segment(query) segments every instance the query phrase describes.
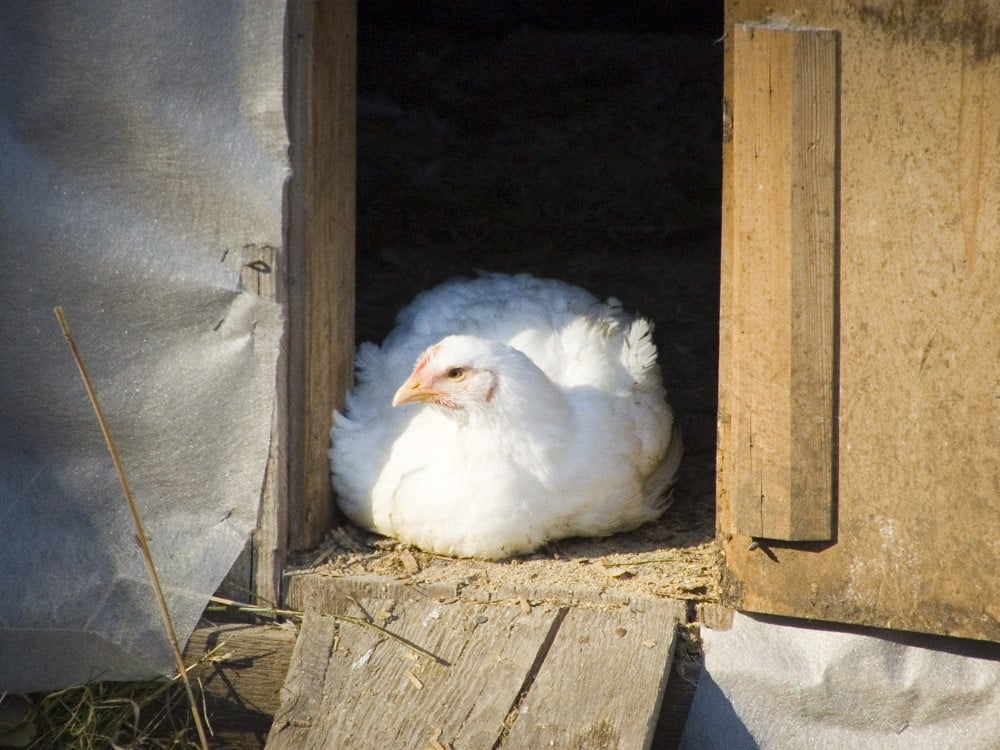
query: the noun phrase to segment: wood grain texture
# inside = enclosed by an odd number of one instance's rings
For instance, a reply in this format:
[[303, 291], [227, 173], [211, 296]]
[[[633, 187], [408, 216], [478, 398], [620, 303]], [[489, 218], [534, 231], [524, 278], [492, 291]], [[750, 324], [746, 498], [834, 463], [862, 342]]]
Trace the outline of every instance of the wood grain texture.
[[1000, 159], [1000, 130], [992, 125], [1000, 119], [1000, 5], [951, 1], [931, 5], [891, 0], [816, 2], [727, 0], [726, 100], [732, 102], [734, 78], [733, 24], [781, 22], [840, 31], [840, 144], [838, 473], [836, 544], [820, 549], [805, 544], [748, 549], [749, 538], [734, 525], [735, 478], [741, 468], [725, 432], [734, 430], [731, 328], [739, 324], [734, 305], [734, 168], [724, 143], [724, 209], [717, 516], [726, 561], [725, 598], [728, 605], [752, 611], [1000, 641], [1000, 577], [1000, 539], [991, 520], [1000, 517], [1000, 285]]
[[442, 604], [434, 600], [401, 603], [367, 600], [360, 604], [377, 618], [390, 606], [386, 627], [448, 661], [448, 667], [414, 654], [371, 629], [311, 613], [305, 619], [288, 676], [282, 706], [276, 717], [266, 746], [270, 749], [312, 750], [322, 748], [424, 748], [435, 736], [455, 748], [491, 748], [541, 649], [560, 614], [560, 609], [536, 609], [525, 615], [518, 607], [461, 603]]
[[628, 607], [634, 611], [682, 623], [688, 621], [685, 601], [651, 596], [636, 597], [625, 592], [604, 588], [575, 587], [507, 586], [443, 583], [413, 585], [393, 578], [372, 575], [368, 576], [332, 577], [319, 572], [304, 572], [288, 577], [286, 584], [288, 607], [302, 611], [313, 609], [321, 613], [346, 613], [345, 606], [350, 604], [351, 599], [390, 599], [404, 601], [431, 597], [444, 600], [459, 600], [476, 603], [518, 603], [523, 600], [539, 604], [563, 607], [575, 605], [595, 605], [607, 608]]
[[280, 704], [280, 691], [284, 683], [296, 641], [296, 630], [266, 625], [227, 624], [218, 626], [201, 626], [194, 631], [184, 651], [185, 664], [197, 664], [190, 673], [200, 682], [205, 696], [207, 715], [214, 737], [226, 748], [263, 748], [272, 719]]
[[837, 35], [834, 31], [745, 25], [734, 28], [733, 51], [735, 58], [732, 107], [733, 211], [732, 286], [735, 326], [730, 329], [734, 429], [730, 435], [737, 468], [733, 511], [735, 528], [748, 536], [790, 540], [825, 540], [832, 537], [833, 491], [834, 306], [836, 233]]
[[603, 749], [648, 748], [651, 744], [670, 668], [676, 633], [676, 622], [633, 612], [626, 608], [611, 611], [576, 607], [569, 610], [527, 694], [520, 702], [516, 718], [500, 747], [513, 750], [549, 747]]
[[356, 0], [295, 0], [289, 4], [289, 79], [292, 176], [288, 193], [289, 279], [289, 517], [289, 547], [298, 550], [315, 547], [332, 524], [333, 508], [327, 456], [332, 409], [342, 407], [351, 379], [354, 338], [354, 280], [356, 105]]
[[298, 750], [317, 746], [317, 740], [307, 745], [314, 733], [322, 725], [327, 671], [336, 648], [337, 621], [330, 617], [308, 617], [303, 621], [301, 632], [296, 644], [282, 691], [282, 699], [266, 743], [267, 748], [294, 748]]
[[[281, 714], [276, 719], [269, 747], [341, 748], [432, 747], [432, 737], [453, 748], [510, 748], [551, 746], [640, 748], [648, 746], [659, 711], [671, 659], [677, 624], [686, 618], [685, 603], [651, 597], [629, 598], [595, 590], [510, 591], [461, 586], [414, 586], [381, 577], [334, 578], [314, 573], [292, 576], [288, 589], [290, 602], [311, 612], [302, 633], [301, 654], [293, 664]], [[415, 655], [370, 629], [347, 623], [338, 625], [323, 615], [365, 616], [450, 662], [448, 668]], [[328, 694], [321, 705], [311, 699], [317, 694]], [[336, 639], [337, 649], [328, 649], [330, 639]]]

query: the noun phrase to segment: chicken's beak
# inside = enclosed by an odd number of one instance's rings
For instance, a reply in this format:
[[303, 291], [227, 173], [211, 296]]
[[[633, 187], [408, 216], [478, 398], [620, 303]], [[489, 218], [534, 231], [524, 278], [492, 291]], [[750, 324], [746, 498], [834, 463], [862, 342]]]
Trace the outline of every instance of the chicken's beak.
[[410, 376], [396, 392], [391, 403], [394, 407], [402, 404], [427, 401], [437, 396], [438, 392], [428, 387], [422, 385], [416, 373]]

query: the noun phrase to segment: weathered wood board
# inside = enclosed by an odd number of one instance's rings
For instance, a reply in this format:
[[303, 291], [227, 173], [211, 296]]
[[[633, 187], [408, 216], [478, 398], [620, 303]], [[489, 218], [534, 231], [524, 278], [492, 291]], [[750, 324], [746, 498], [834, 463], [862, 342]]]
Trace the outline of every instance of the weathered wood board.
[[[726, 560], [724, 602], [745, 610], [1000, 641], [1000, 536], [996, 532], [1000, 506], [1000, 264], [1000, 97], [1000, 3], [951, 1], [931, 4], [907, 0], [726, 0], [722, 269], [720, 323], [717, 522]], [[733, 515], [742, 466], [737, 440], [736, 355], [740, 333], [737, 237], [747, 228], [741, 225], [736, 165], [748, 156], [736, 154], [740, 112], [735, 109], [734, 84], [746, 71], [736, 69], [736, 23], [833, 30], [839, 33], [839, 140], [835, 359], [835, 413], [829, 436], [834, 449], [835, 528], [831, 542], [765, 543], [754, 549]]]
[[[560, 609], [525, 614], [517, 607], [491, 607], [458, 603], [447, 605], [431, 600], [396, 604], [385, 627], [447, 661], [447, 666], [414, 654], [374, 630], [321, 615], [307, 615], [289, 673], [282, 709], [276, 714], [268, 748], [423, 747], [438, 730], [452, 744], [469, 747], [491, 747], [538, 654], [560, 616]], [[386, 602], [366, 601], [364, 607], [377, 615]]]
[[267, 625], [226, 624], [218, 626], [199, 627], [193, 633], [184, 651], [185, 664], [194, 665], [190, 673], [199, 683], [204, 696], [204, 707], [213, 738], [227, 748], [263, 748], [273, 717], [280, 704], [280, 694], [295, 645], [297, 632], [296, 628]]
[[642, 616], [626, 608], [607, 610], [576, 607], [569, 609], [530, 689], [520, 703], [517, 717], [501, 747], [508, 748], [645, 748], [653, 735], [668, 674], [674, 640], [674, 630], [657, 617]]
[[287, 606], [300, 612], [312, 609], [325, 613], [345, 613], [351, 598], [359, 599], [380, 598], [402, 600], [420, 598], [457, 599], [480, 603], [517, 603], [523, 600], [533, 603], [544, 603], [565, 606], [580, 604], [602, 606], [608, 608], [624, 606], [645, 612], [657, 611], [663, 618], [686, 622], [687, 613], [684, 601], [656, 596], [636, 596], [611, 585], [602, 587], [580, 586], [531, 586], [529, 578], [518, 584], [500, 585], [487, 581], [485, 585], [476, 581], [416, 583], [380, 575], [335, 577], [309, 571], [286, 577]]
[[329, 748], [538, 748], [539, 738], [575, 737], [595, 748], [648, 748], [671, 661], [677, 621], [656, 611], [640, 612], [624, 607], [612, 609], [426, 599], [405, 601], [373, 599], [347, 603], [358, 617], [365, 612], [379, 625], [436, 656], [444, 664], [388, 638], [376, 629], [310, 611], [305, 619], [267, 745], [271, 749], [319, 750]]

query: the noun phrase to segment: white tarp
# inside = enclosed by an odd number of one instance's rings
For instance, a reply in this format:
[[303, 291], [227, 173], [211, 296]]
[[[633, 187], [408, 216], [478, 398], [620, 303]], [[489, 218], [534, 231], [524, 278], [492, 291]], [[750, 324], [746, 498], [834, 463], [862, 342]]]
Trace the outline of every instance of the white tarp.
[[133, 525], [89, 403], [51, 310], [63, 305], [98, 392], [140, 508], [179, 636], [185, 639], [255, 525], [268, 447], [281, 312], [277, 306], [240, 289], [241, 249], [247, 245], [283, 246], [282, 198], [288, 167], [283, 98], [284, 3], [101, 1], [0, 4], [0, 531], [0, 691], [49, 689], [93, 678], [135, 678], [174, 666], [136, 542]]
[[706, 660], [682, 739], [681, 750], [825, 750], [993, 750], [1000, 747], [1000, 649], [999, 645], [889, 631], [834, 630], [776, 618], [751, 617], [737, 613], [730, 631], [702, 630]]

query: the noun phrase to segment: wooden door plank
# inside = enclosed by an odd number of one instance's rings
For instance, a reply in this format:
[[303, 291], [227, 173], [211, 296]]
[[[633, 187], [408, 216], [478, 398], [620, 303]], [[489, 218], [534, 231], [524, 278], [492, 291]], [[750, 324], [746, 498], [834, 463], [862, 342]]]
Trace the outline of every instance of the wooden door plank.
[[501, 746], [506, 750], [548, 747], [569, 748], [615, 748], [621, 750], [648, 748], [652, 740], [671, 664], [676, 635], [676, 621], [623, 608], [611, 610], [574, 607], [569, 610], [527, 694], [519, 704], [516, 716]]
[[492, 747], [563, 610], [537, 607], [527, 612], [516, 606], [457, 602], [368, 600], [359, 604], [376, 619], [386, 616], [386, 628], [448, 661], [447, 667], [415, 653], [371, 628], [337, 621], [334, 617], [309, 613], [304, 622], [286, 683], [283, 704], [276, 717], [267, 744], [268, 749], [373, 748], [424, 748], [435, 739], [457, 748]]
[[731, 291], [734, 308], [731, 319], [732, 425], [727, 431], [736, 468], [733, 518], [736, 529], [747, 536], [799, 541], [831, 539], [833, 532], [835, 313], [837, 205], [836, 179], [838, 34], [831, 30], [745, 25], [734, 28], [732, 131], [732, 238]]

